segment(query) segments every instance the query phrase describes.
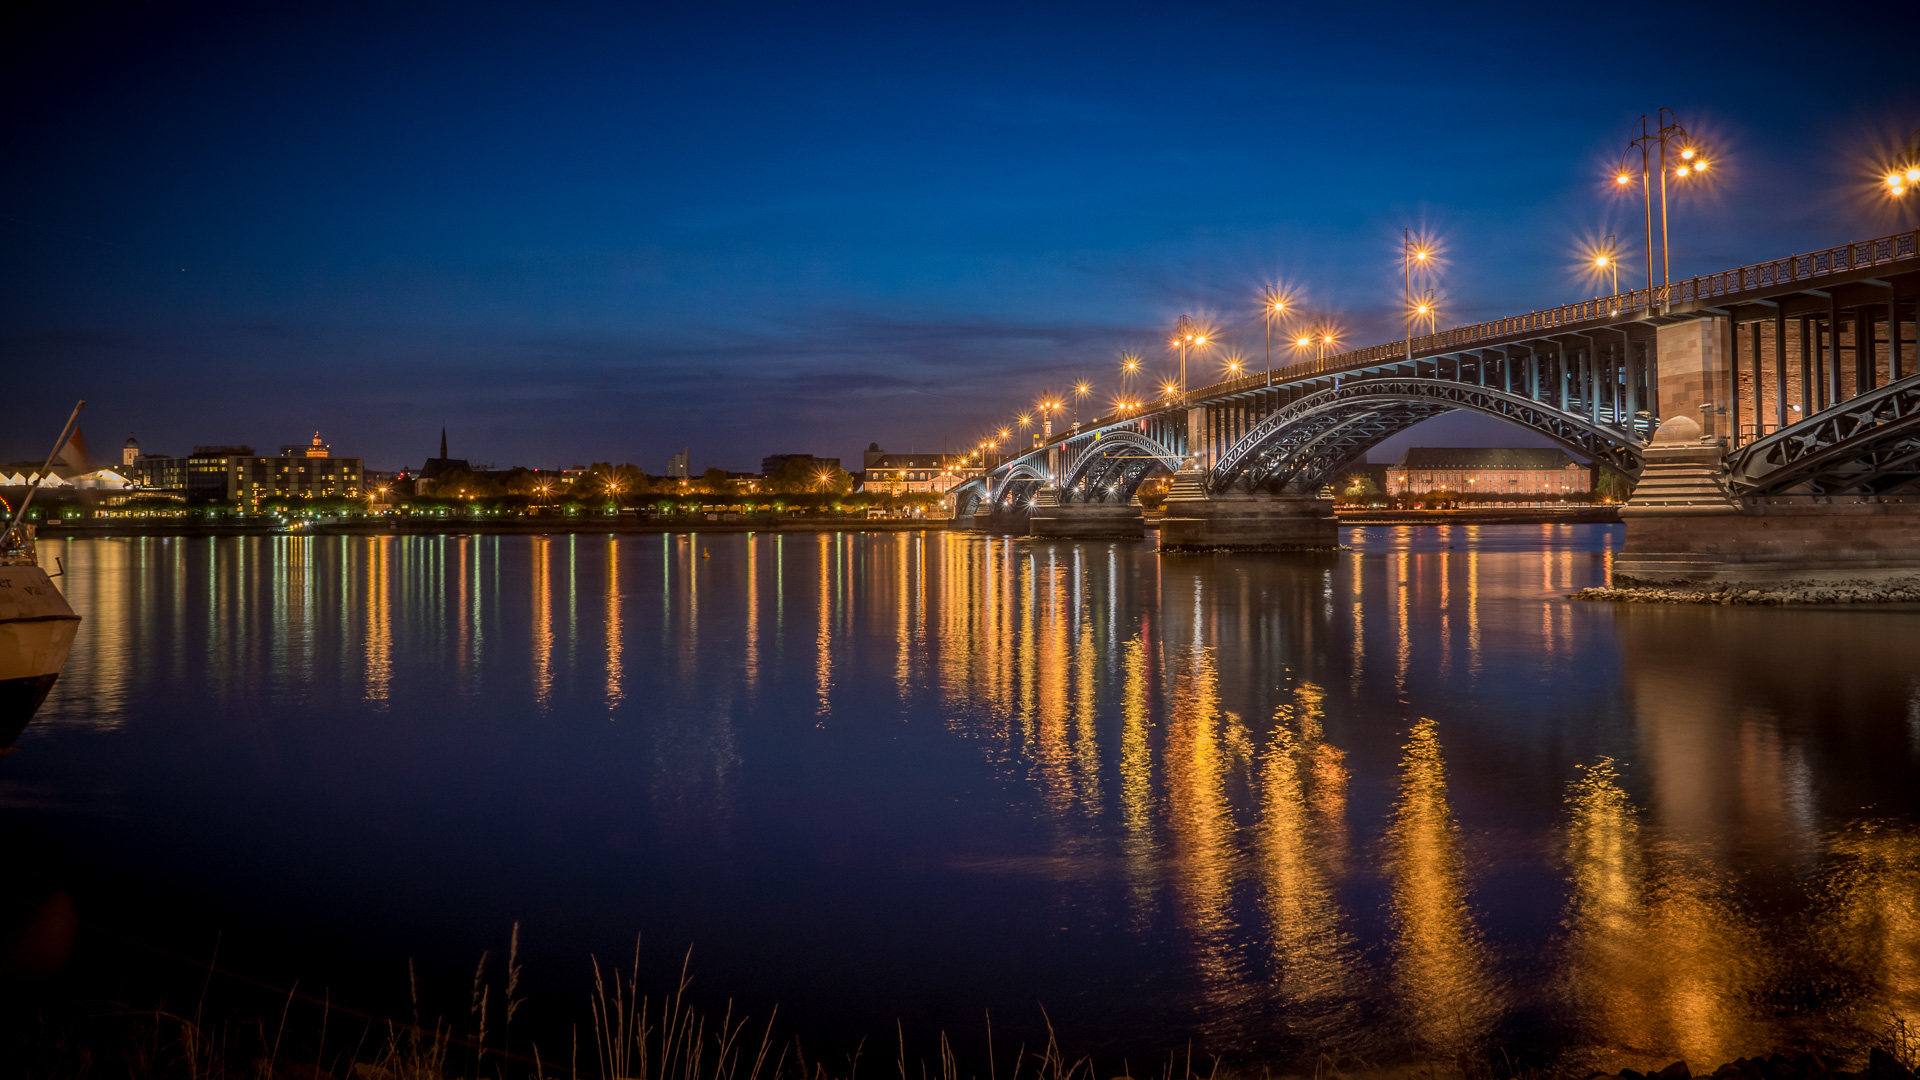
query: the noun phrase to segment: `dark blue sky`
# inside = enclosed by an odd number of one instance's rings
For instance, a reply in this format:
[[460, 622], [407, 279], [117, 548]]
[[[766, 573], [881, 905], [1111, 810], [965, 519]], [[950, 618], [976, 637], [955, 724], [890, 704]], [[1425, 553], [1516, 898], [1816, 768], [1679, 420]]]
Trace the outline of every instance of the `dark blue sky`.
[[[1894, 231], [1903, 221], [1871, 193], [1875, 155], [1920, 125], [1910, 9], [1868, 3], [1835, 20], [1808, 6], [1670, 10], [1550, 4], [1526, 11], [1375, 4], [1114, 7], [500, 6], [201, 5], [156, 1], [70, 9], [6, 34], [0, 357], [10, 375], [0, 460], [39, 455], [75, 397], [91, 399], [84, 427], [97, 454], [136, 430], [150, 452], [235, 441], [270, 447], [320, 431], [373, 466], [418, 465], [448, 424], [454, 453], [503, 466], [630, 460], [658, 473], [672, 450], [691, 444], [695, 466], [753, 467], [771, 451], [854, 455], [871, 440], [897, 450], [966, 445], [1043, 391], [1086, 376], [1110, 399], [1123, 348], [1165, 366], [1164, 332], [1183, 311], [1213, 318], [1259, 364], [1258, 290], [1282, 278], [1362, 345], [1398, 336], [1400, 229], [1425, 225], [1441, 238], [1446, 325], [1593, 296], [1573, 267], [1580, 238], [1620, 232], [1638, 257], [1639, 207], [1620, 203], [1605, 178], [1638, 114], [1671, 105], [1716, 155], [1716, 187], [1675, 199], [1676, 276]], [[1414, 441], [1525, 439], [1459, 423]]]

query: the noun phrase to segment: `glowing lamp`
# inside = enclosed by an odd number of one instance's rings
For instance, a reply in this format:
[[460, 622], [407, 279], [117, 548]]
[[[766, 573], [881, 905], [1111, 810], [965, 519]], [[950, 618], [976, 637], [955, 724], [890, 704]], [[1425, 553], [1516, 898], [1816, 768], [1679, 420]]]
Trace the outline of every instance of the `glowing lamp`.
[[1622, 173], [1616, 177], [1616, 183], [1620, 185], [1625, 185], [1630, 183], [1630, 177], [1626, 174]]

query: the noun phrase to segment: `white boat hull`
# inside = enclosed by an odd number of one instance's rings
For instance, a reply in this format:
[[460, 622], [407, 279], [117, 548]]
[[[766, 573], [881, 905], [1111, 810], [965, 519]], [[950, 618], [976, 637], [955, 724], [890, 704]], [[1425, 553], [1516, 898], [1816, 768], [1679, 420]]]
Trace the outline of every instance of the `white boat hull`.
[[43, 571], [32, 565], [0, 565], [0, 747], [9, 747], [25, 727], [54, 684], [66, 660], [81, 620]]

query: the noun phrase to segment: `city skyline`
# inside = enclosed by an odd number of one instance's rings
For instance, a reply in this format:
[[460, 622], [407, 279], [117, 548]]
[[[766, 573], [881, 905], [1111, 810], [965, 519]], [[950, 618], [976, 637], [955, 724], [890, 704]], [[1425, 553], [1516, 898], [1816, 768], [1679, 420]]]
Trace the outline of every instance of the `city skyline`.
[[[1173, 368], [1164, 334], [1185, 313], [1226, 323], [1225, 345], [1262, 364], [1258, 296], [1285, 284], [1309, 314], [1337, 318], [1353, 345], [1392, 341], [1401, 334], [1401, 233], [1411, 226], [1439, 239], [1441, 327], [1603, 293], [1581, 277], [1580, 243], [1618, 236], [1624, 287], [1639, 283], [1641, 213], [1608, 182], [1638, 116], [1671, 105], [1717, 154], [1716, 187], [1674, 192], [1674, 274], [1703, 272], [1893, 230], [1913, 212], [1873, 190], [1875, 157], [1899, 142], [1917, 99], [1892, 68], [1870, 67], [1842, 87], [1811, 79], [1756, 105], [1742, 76], [1820, 46], [1823, 27], [1784, 39], [1743, 25], [1675, 64], [1659, 48], [1613, 54], [1603, 78], [1578, 63], [1528, 73], [1545, 94], [1425, 56], [1519, 54], [1580, 29], [1573, 14], [1515, 25], [1485, 14], [1438, 24], [1411, 7], [1360, 16], [1202, 11], [1179, 20], [1123, 10], [1102, 17], [754, 13], [722, 28], [711, 15], [481, 9], [455, 27], [424, 9], [370, 25], [351, 12], [246, 12], [210, 6], [159, 11], [110, 7], [22, 34], [7, 79], [9, 140], [23, 166], [10, 176], [0, 341], [10, 362], [33, 372], [0, 455], [29, 458], [76, 397], [87, 397], [94, 438], [131, 429], [158, 446], [231, 438], [267, 442], [320, 425], [389, 468], [411, 461], [445, 422], [472, 454], [502, 462], [627, 460], [653, 467], [684, 445], [718, 448], [701, 464], [738, 468], [777, 451], [852, 457], [870, 440], [907, 452], [961, 448], [1042, 394], [1083, 378], [1116, 397], [1121, 352], [1139, 351], [1155, 375]], [[1457, 416], [1411, 436], [1422, 443], [1514, 443], [1489, 422]], [[1373, 55], [1413, 57], [1402, 70], [1369, 62]]]

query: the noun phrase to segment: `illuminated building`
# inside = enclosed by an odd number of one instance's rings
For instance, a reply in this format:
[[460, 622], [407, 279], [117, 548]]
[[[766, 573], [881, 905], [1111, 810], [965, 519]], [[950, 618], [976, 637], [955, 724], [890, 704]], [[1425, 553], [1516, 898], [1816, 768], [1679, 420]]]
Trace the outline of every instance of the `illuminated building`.
[[1589, 493], [1593, 484], [1590, 470], [1560, 449], [1519, 448], [1499, 449], [1475, 448], [1412, 447], [1387, 471], [1387, 492], [1391, 495], [1415, 495], [1442, 491], [1462, 495], [1482, 495], [1495, 498], [1531, 498]]
[[362, 493], [364, 481], [363, 459], [355, 457], [336, 457], [317, 432], [309, 445], [283, 446], [279, 456], [234, 455], [227, 458], [226, 496], [239, 503], [256, 507], [265, 499], [359, 498]]
[[962, 470], [965, 460], [962, 455], [891, 453], [880, 450], [877, 443], [872, 443], [863, 456], [864, 480], [863, 491], [874, 494], [898, 494], [914, 492], [944, 493], [964, 480], [967, 475]]

